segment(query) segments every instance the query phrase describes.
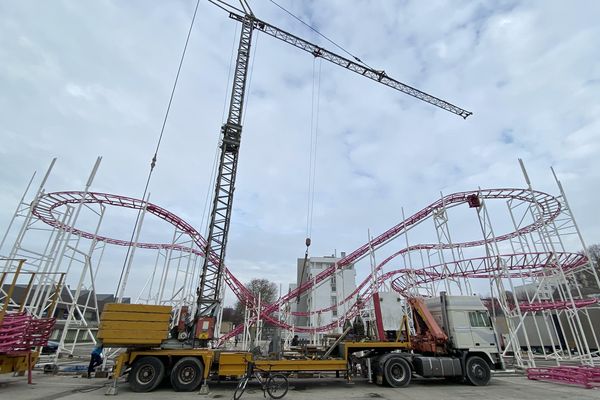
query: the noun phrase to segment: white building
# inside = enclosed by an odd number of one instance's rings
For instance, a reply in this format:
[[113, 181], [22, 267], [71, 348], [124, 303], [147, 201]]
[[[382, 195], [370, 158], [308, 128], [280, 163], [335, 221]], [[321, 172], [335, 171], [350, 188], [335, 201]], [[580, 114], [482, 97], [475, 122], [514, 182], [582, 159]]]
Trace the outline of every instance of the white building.
[[[295, 302], [297, 311], [302, 312], [309, 312], [331, 307], [342, 301], [356, 289], [356, 273], [353, 263], [336, 272], [331, 276], [319, 283], [310, 290], [301, 295]], [[345, 256], [343, 251], [340, 259], [334, 256], [312, 257], [307, 260], [306, 267], [304, 263], [304, 258], [297, 258], [297, 278], [296, 285], [300, 285], [304, 282], [311, 280]], [[295, 322], [297, 326], [322, 326], [338, 320], [341, 326], [326, 333], [341, 333], [344, 321], [339, 321], [354, 301], [349, 301], [328, 311], [313, 314], [308, 317], [297, 317]]]
[[[535, 301], [546, 300], [551, 300], [554, 292], [558, 286], [557, 282], [557, 278], [550, 277], [546, 277], [544, 283], [540, 284], [536, 283], [532, 283], [520, 285], [514, 287], [514, 293], [518, 301], [527, 301], [527, 300], [535, 297]], [[509, 301], [513, 301], [513, 297], [509, 297]]]

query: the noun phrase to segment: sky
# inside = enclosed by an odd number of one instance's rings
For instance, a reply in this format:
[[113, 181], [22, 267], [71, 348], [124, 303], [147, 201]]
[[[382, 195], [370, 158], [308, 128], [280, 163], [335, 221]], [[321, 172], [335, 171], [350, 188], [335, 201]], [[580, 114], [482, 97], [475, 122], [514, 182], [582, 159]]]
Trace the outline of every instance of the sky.
[[[478, 188], [521, 187], [525, 185], [517, 160], [522, 157], [536, 189], [558, 195], [549, 167], [553, 166], [563, 184], [586, 243], [600, 243], [600, 218], [598, 211], [600, 172], [600, 6], [597, 1], [498, 1], [312, 1], [278, 0], [279, 4], [365, 63], [400, 81], [473, 112], [466, 120], [324, 61], [257, 31], [254, 35], [242, 141], [226, 263], [243, 283], [255, 277], [267, 278], [286, 287], [295, 278], [296, 258], [304, 256], [307, 231], [312, 240], [310, 255], [319, 256], [349, 252], [402, 220], [402, 209], [408, 217], [445, 194]], [[82, 190], [98, 155], [103, 160], [90, 190], [141, 198], [196, 1], [190, 0], [148, 1], [25, 1], [0, 2], [0, 235], [4, 233], [33, 172], [38, 183], [54, 156], [58, 159], [45, 187], [47, 191]], [[223, 10], [201, 0], [150, 184], [150, 200], [185, 219], [200, 231], [205, 232], [207, 200], [212, 194], [214, 161], [231, 85], [231, 61], [240, 28]], [[268, 1], [248, 1], [257, 17], [333, 51], [342, 51]], [[125, 239], [131, 235], [135, 212], [111, 208], [102, 226], [103, 235]], [[112, 249], [105, 258], [96, 284], [101, 291], [113, 291], [123, 265], [124, 249]], [[135, 298], [153, 263], [153, 252], [137, 252], [127, 293]], [[147, 241], [170, 242], [173, 232], [166, 223], [148, 218], [141, 236]], [[472, 233], [458, 214], [453, 224], [457, 237], [468, 241]], [[315, 158], [313, 218], [307, 220], [311, 192], [309, 182], [311, 158]], [[427, 242], [436, 240], [432, 229], [413, 238]], [[6, 254], [15, 228], [0, 253]], [[362, 263], [358, 276], [364, 276], [369, 267]], [[506, 223], [506, 216], [498, 218], [499, 231]]]

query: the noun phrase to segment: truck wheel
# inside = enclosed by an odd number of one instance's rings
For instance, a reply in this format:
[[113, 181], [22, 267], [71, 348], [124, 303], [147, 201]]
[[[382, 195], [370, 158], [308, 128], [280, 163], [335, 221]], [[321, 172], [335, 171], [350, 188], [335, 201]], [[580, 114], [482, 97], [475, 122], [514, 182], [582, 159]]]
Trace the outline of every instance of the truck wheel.
[[177, 361], [172, 370], [170, 376], [170, 382], [175, 391], [193, 391], [201, 384], [203, 377], [203, 367], [201, 363], [197, 358], [191, 357], [185, 357]]
[[402, 387], [406, 386], [410, 383], [412, 374], [411, 368], [407, 361], [400, 357], [393, 357], [388, 359], [384, 367], [384, 377], [387, 384], [392, 387]]
[[149, 392], [156, 388], [163, 378], [165, 373], [165, 366], [157, 357], [149, 356], [145, 356], [135, 362], [129, 374], [128, 381], [132, 390], [135, 392]]
[[466, 378], [469, 383], [475, 386], [483, 386], [488, 384], [491, 378], [491, 372], [490, 368], [488, 364], [485, 360], [478, 356], [473, 356], [468, 358], [466, 362]]

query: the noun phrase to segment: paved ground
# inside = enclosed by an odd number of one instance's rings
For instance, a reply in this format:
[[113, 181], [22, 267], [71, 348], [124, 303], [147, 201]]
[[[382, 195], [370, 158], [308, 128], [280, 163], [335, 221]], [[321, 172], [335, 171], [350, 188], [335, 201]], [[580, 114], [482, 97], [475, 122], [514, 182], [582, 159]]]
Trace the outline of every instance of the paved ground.
[[[357, 381], [352, 385], [348, 385], [342, 380], [325, 379], [291, 380], [292, 387], [284, 399], [289, 400], [312, 400], [325, 399], [329, 400], [392, 399], [422, 400], [429, 399], [521, 399], [525, 400], [536, 399], [568, 399], [575, 400], [600, 399], [600, 391], [542, 382], [530, 381], [521, 376], [503, 376], [494, 378], [489, 386], [479, 387], [450, 383], [443, 380], [431, 380], [413, 381], [407, 388], [395, 389], [369, 384], [365, 381]], [[104, 395], [107, 381], [103, 379], [88, 379], [70, 376], [51, 376], [34, 373], [34, 385], [27, 385], [26, 378], [0, 374], [0, 400], [21, 400], [32, 399], [47, 400], [62, 399], [66, 400], [102, 398], [107, 399]], [[170, 398], [219, 399], [232, 399], [235, 383], [229, 382], [211, 384], [211, 393], [207, 396], [202, 396], [195, 393], [175, 393], [170, 388], [162, 387], [151, 393], [132, 393], [126, 383], [120, 384], [119, 394], [114, 400], [126, 400], [130, 399], [141, 400]], [[257, 400], [263, 399], [262, 391], [256, 387], [249, 387], [242, 399]]]

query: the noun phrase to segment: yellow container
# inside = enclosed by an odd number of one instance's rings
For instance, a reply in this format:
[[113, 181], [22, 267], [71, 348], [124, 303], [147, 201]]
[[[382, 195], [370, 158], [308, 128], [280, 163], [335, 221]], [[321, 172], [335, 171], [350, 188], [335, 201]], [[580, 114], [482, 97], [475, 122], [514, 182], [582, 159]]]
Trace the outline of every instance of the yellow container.
[[102, 341], [105, 346], [116, 347], [124, 347], [140, 345], [147, 346], [155, 346], [159, 344], [168, 337], [169, 324], [172, 308], [168, 306], [161, 306], [141, 304], [132, 304], [110, 303], [105, 305], [101, 318], [98, 334], [98, 339]]

